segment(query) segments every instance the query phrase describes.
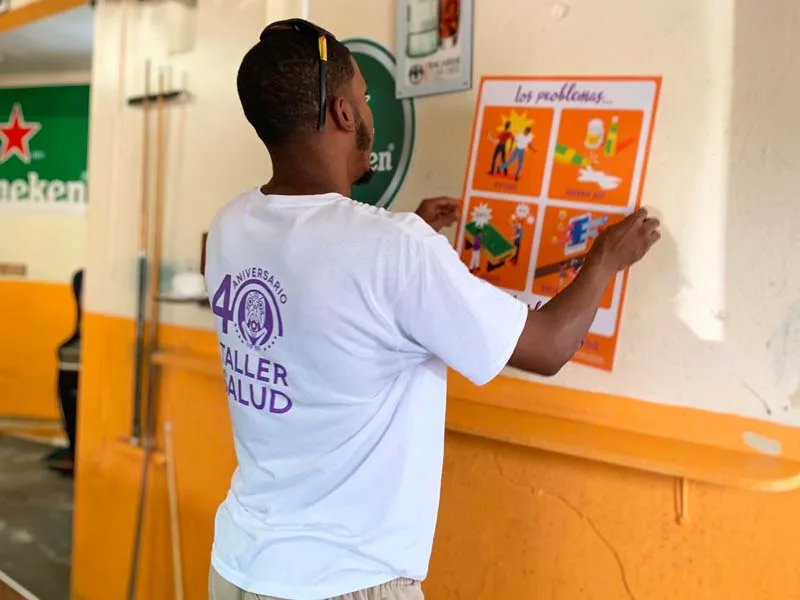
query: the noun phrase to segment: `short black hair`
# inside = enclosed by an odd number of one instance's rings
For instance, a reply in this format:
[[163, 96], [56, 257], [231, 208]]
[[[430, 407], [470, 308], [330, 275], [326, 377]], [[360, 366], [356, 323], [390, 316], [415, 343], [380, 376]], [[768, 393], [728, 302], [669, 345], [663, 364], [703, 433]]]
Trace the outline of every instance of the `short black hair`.
[[[316, 127], [319, 113], [319, 53], [317, 37], [311, 33], [290, 28], [281, 28], [273, 31], [266, 30], [259, 41], [245, 56], [238, 71], [237, 86], [239, 97], [246, 117], [262, 141], [268, 146], [281, 146], [296, 133], [313, 131]], [[327, 71], [326, 84], [328, 97], [344, 94], [346, 87], [350, 85], [355, 74], [349, 49], [331, 35], [327, 35]]]

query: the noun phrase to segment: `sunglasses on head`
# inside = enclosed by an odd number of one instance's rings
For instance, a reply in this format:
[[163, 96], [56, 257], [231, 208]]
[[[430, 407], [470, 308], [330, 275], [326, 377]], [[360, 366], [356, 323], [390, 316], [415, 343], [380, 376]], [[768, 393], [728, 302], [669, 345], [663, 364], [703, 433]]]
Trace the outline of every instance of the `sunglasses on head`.
[[307, 35], [309, 39], [314, 38], [317, 44], [319, 61], [319, 81], [320, 85], [318, 127], [320, 131], [325, 128], [327, 111], [327, 92], [326, 88], [327, 68], [327, 38], [336, 39], [331, 33], [303, 19], [295, 18], [273, 23], [266, 27], [259, 38], [263, 40], [271, 32], [292, 30]]

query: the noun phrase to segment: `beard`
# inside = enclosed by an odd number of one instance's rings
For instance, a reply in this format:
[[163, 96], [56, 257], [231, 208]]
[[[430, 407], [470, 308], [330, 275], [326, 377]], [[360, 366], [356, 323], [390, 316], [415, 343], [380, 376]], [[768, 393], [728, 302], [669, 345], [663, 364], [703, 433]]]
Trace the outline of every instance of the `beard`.
[[[356, 149], [360, 152], [370, 153], [373, 139], [359, 111], [355, 110], [356, 139]], [[368, 166], [365, 172], [361, 176], [357, 178], [353, 185], [363, 185], [369, 183], [374, 175], [372, 169]]]

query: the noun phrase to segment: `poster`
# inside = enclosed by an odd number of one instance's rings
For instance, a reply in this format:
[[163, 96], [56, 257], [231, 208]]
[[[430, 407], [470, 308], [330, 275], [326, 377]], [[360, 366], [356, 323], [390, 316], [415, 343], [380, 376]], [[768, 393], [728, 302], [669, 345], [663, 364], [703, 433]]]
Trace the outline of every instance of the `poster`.
[[86, 212], [89, 109], [89, 85], [69, 85], [0, 89], [0, 211], [67, 213], [82, 215]]
[[405, 98], [467, 90], [472, 87], [473, 24], [474, 0], [397, 0], [397, 98]]
[[[639, 207], [661, 82], [659, 77], [515, 78], [486, 77], [481, 81], [464, 192], [464, 204], [455, 247], [471, 272], [523, 300], [538, 309], [573, 282], [599, 233]], [[628, 272], [622, 272], [610, 281], [588, 335], [574, 358], [574, 362], [606, 370], [613, 370]]]

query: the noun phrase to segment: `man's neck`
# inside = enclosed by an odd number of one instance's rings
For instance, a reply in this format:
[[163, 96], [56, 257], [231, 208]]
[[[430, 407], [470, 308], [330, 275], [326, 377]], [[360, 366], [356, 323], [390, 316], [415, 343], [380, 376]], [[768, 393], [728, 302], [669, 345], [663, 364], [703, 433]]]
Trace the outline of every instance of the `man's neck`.
[[273, 176], [269, 182], [261, 188], [264, 194], [295, 195], [313, 195], [331, 193], [338, 193], [345, 196], [350, 196], [351, 184], [347, 166], [342, 164], [340, 158], [334, 155], [326, 155], [309, 148], [296, 148], [290, 152], [272, 153]]

